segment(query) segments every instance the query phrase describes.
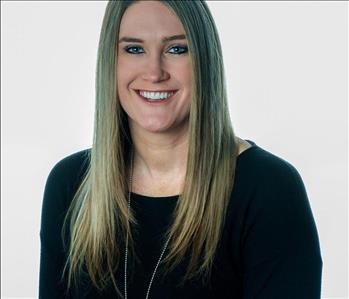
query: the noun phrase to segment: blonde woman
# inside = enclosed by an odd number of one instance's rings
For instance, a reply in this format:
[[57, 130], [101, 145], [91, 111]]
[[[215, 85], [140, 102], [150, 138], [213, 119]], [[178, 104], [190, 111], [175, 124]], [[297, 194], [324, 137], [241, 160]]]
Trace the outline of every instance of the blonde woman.
[[216, 26], [205, 1], [110, 1], [107, 5], [100, 35], [96, 79], [96, 106], [93, 148], [71, 154], [58, 162], [51, 171], [46, 182], [41, 217], [41, 252], [39, 298], [138, 298], [162, 299], [166, 298], [197, 299], [213, 298], [256, 299], [320, 299], [322, 261], [317, 231], [303, 182], [297, 170], [290, 163], [258, 146], [254, 141], [240, 139], [234, 134], [229, 115], [221, 47]]

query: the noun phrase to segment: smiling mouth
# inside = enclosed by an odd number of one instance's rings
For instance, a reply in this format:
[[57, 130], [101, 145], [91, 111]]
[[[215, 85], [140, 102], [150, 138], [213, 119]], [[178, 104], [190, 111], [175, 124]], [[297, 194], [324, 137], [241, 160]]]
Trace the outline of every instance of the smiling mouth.
[[134, 90], [137, 95], [144, 101], [147, 103], [154, 104], [160, 104], [169, 102], [173, 97], [177, 94], [178, 90], [166, 91], [169, 92], [173, 92], [173, 94], [166, 98], [162, 99], [150, 99], [145, 97], [140, 94], [140, 90]]
[[169, 92], [167, 93], [172, 92], [176, 92], [179, 90], [168, 90], [154, 91], [143, 90], [135, 89], [135, 90], [138, 94], [140, 91], [151, 92]]

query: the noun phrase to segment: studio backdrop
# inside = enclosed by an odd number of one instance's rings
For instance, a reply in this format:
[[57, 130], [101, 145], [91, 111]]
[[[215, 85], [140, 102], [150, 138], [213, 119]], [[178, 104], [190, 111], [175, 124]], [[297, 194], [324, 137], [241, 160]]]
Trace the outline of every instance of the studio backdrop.
[[[348, 14], [347, 1], [208, 1], [220, 35], [224, 57], [230, 113], [234, 130], [239, 137], [251, 140], [294, 165], [301, 175], [305, 185], [319, 234], [323, 264], [322, 298], [348, 298], [348, 193], [347, 187], [348, 113], [347, 94], [348, 72]], [[95, 77], [98, 42], [106, 1], [1, 1], [1, 56], [2, 194], [1, 221], [2, 227], [2, 298], [38, 298], [38, 286], [40, 248], [39, 229], [44, 186], [49, 172], [58, 161], [70, 154], [92, 146], [95, 91]]]

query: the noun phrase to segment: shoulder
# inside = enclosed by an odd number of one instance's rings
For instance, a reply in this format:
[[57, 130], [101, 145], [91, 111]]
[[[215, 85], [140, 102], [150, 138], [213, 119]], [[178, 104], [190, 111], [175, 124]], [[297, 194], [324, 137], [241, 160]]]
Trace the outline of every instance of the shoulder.
[[259, 185], [270, 184], [276, 185], [276, 183], [288, 183], [286, 182], [301, 180], [301, 176], [295, 165], [293, 164], [285, 158], [280, 156], [265, 149], [257, 145], [252, 146], [254, 147], [248, 149], [242, 156], [238, 161], [237, 169], [239, 173], [243, 173], [244, 178], [252, 181], [259, 184]]
[[76, 152], [62, 158], [55, 163], [50, 172], [48, 177], [50, 178], [52, 177], [58, 180], [64, 180], [73, 176], [77, 176], [81, 174], [85, 170], [88, 165], [90, 156], [90, 149], [85, 149], [80, 151]]
[[56, 162], [50, 171], [47, 178], [45, 186], [45, 197], [52, 197], [53, 194], [59, 195], [65, 197], [75, 189], [78, 185], [80, 181], [87, 169], [89, 164], [90, 149], [86, 149], [76, 152], [62, 158]]
[[308, 206], [309, 204], [305, 186], [301, 175], [296, 166], [286, 159], [259, 146], [255, 146], [246, 151], [238, 161], [236, 168], [236, 192], [244, 205], [248, 206], [251, 212], [256, 212], [260, 209], [265, 209], [272, 206], [273, 210], [277, 209], [282, 210], [287, 207], [292, 207], [296, 209], [300, 206]]
[[260, 187], [272, 187], [276, 190], [285, 188], [289, 191], [297, 189], [303, 185], [303, 181], [301, 176], [296, 166], [289, 161], [284, 158], [280, 156], [267, 151], [263, 149], [261, 149], [256, 157], [255, 164], [258, 169], [258, 173], [260, 177]]
[[43, 244], [53, 252], [58, 252], [61, 245], [58, 238], [63, 220], [64, 216], [71, 201], [73, 193], [76, 189], [81, 178], [88, 166], [89, 148], [81, 151], [73, 153], [59, 160], [54, 165], [50, 171], [47, 178], [44, 190], [42, 205], [40, 236]]
[[[250, 170], [248, 174], [243, 177], [250, 179], [249, 187], [243, 186], [245, 190], [240, 198], [245, 209], [245, 222], [247, 229], [254, 227], [259, 226], [261, 230], [260, 235], [267, 234], [271, 232], [283, 234], [290, 236], [294, 236], [294, 231], [296, 231], [305, 238], [317, 241], [317, 233], [315, 221], [312, 211], [310, 201], [301, 175], [294, 164], [279, 155], [270, 152], [260, 147], [253, 151], [249, 157], [245, 156], [248, 165]], [[316, 243], [312, 243], [312, 248], [317, 247]]]

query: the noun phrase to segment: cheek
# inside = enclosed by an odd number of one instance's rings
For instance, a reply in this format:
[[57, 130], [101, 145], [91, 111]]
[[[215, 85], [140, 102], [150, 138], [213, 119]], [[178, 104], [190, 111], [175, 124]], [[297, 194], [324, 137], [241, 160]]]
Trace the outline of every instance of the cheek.
[[116, 70], [116, 74], [118, 85], [121, 89], [124, 88], [128, 81], [131, 80], [132, 72], [132, 68], [131, 68], [129, 63], [125, 63], [124, 59], [123, 58], [119, 58], [117, 64]]
[[189, 71], [184, 75], [183, 76], [183, 80], [185, 80], [185, 87], [187, 91], [188, 96], [191, 97], [193, 88], [193, 79], [194, 81], [191, 71]]
[[117, 85], [118, 91], [121, 93], [125, 93], [132, 81], [132, 75], [128, 72], [121, 68], [119, 69], [118, 70], [116, 75]]
[[183, 66], [181, 77], [185, 83], [186, 87], [190, 88], [191, 90], [194, 77], [193, 79], [193, 72], [191, 63], [187, 63], [185, 66], [184, 68]]

